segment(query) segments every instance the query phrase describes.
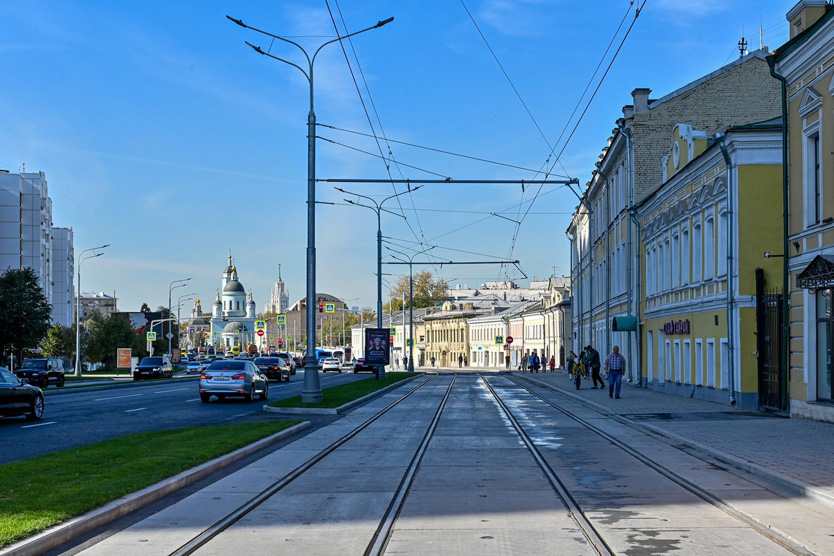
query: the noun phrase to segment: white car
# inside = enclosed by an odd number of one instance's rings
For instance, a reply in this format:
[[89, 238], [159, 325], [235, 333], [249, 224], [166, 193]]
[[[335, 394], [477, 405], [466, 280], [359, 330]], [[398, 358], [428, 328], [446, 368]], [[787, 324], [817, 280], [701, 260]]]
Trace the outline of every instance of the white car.
[[193, 372], [198, 374], [202, 372], [205, 367], [203, 363], [199, 361], [196, 360], [188, 362], [186, 369], [187, 374], [191, 374]]
[[335, 371], [341, 372], [341, 364], [338, 358], [325, 358], [322, 364], [322, 372], [326, 372], [330, 370]]

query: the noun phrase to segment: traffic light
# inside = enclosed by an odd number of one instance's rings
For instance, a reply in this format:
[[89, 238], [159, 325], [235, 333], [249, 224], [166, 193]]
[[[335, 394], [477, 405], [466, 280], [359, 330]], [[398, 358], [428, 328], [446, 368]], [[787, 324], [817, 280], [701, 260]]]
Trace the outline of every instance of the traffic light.
[[321, 313], [323, 312], [324, 306], [323, 301], [320, 301], [319, 304], [319, 312]]
[[278, 338], [278, 346], [282, 348], [283, 342], [282, 338]]

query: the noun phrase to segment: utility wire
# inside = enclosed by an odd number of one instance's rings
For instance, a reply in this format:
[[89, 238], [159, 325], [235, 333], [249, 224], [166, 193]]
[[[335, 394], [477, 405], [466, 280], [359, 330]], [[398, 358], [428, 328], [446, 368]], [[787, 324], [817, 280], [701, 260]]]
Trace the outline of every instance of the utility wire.
[[431, 175], [446, 179], [452, 179], [448, 176], [438, 173], [412, 165], [396, 161], [391, 158], [387, 158], [381, 155], [370, 152], [339, 142], [317, 135], [316, 138], [338, 146], [340, 146], [372, 157], [379, 158], [386, 162], [394, 162], [397, 164], [423, 172]]

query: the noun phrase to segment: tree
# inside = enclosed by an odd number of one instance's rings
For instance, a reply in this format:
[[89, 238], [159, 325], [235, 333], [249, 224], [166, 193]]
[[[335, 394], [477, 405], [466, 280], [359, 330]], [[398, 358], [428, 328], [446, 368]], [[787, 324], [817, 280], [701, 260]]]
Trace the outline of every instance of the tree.
[[114, 369], [118, 348], [130, 347], [136, 351], [137, 341], [137, 335], [129, 319], [117, 315], [114, 315], [95, 323], [86, 353], [89, 360], [103, 363], [106, 369]]
[[[431, 272], [427, 270], [415, 272], [413, 278], [413, 286], [414, 308], [421, 308], [434, 306], [439, 302], [448, 297], [448, 284], [445, 278], [439, 278], [435, 279]], [[402, 310], [403, 306], [403, 295], [404, 293], [406, 301], [405, 305], [408, 309], [409, 290], [410, 291], [408, 275], [399, 276], [392, 290], [391, 294], [393, 298], [389, 304], [389, 310], [392, 302], [394, 310]]]
[[0, 355], [8, 349], [15, 350], [20, 358], [23, 350], [35, 348], [46, 337], [50, 327], [51, 307], [35, 272], [31, 267], [23, 269], [7, 269], [0, 277]]
[[152, 311], [151, 310], [149, 306], [146, 302], [143, 302], [140, 308], [140, 312], [144, 313], [148, 313]]
[[71, 357], [75, 348], [75, 340], [74, 327], [65, 327], [57, 323], [49, 329], [46, 338], [41, 342], [40, 349], [44, 356], [49, 357]]

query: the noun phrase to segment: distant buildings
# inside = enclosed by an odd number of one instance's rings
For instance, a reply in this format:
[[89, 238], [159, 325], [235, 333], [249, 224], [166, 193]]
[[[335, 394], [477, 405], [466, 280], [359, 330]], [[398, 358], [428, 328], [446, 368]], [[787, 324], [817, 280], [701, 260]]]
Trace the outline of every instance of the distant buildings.
[[264, 314], [281, 314], [288, 310], [289, 306], [289, 295], [284, 282], [281, 276], [281, 263], [278, 266], [278, 278], [275, 283], [269, 299], [264, 307]]
[[83, 322], [90, 318], [92, 313], [97, 312], [103, 317], [107, 318], [118, 311], [117, 306], [117, 299], [114, 292], [113, 296], [108, 295], [103, 292], [82, 292], [79, 297], [80, 313], [80, 321]]
[[52, 201], [48, 194], [47, 184], [44, 172], [30, 173], [13, 173], [0, 169], [0, 270], [32, 268], [38, 276], [45, 294], [53, 309], [53, 322], [68, 326], [73, 325], [74, 283], [73, 229], [53, 227], [52, 218]]

